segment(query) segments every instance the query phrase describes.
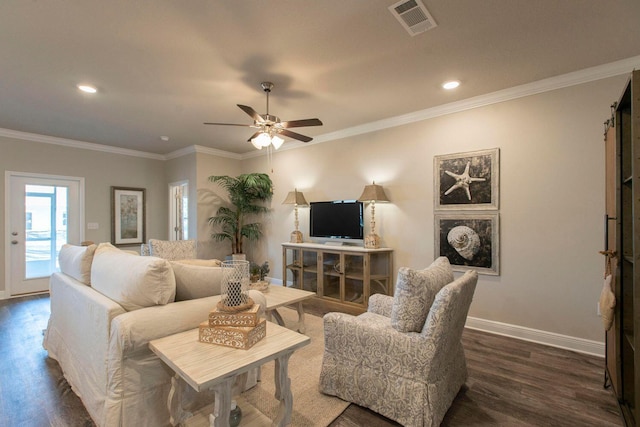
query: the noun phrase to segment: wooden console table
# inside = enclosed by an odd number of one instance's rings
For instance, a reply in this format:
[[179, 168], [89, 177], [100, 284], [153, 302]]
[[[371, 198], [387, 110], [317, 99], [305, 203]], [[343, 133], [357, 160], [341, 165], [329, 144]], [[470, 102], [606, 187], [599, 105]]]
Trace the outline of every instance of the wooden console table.
[[394, 291], [392, 277], [392, 248], [369, 249], [358, 246], [338, 246], [309, 243], [283, 243], [283, 285], [293, 288], [314, 292], [327, 308], [354, 313], [361, 313], [367, 310], [369, 296], [376, 293], [393, 295]]
[[200, 342], [198, 338], [198, 328], [151, 341], [148, 347], [175, 372], [168, 400], [171, 424], [176, 425], [183, 422], [193, 414], [182, 409], [182, 399], [187, 384], [197, 392], [212, 389], [215, 394], [214, 412], [210, 417], [210, 427], [228, 427], [232, 394], [232, 387], [236, 381], [236, 377], [241, 376], [271, 360], [275, 361], [274, 379], [276, 392], [275, 396], [280, 402], [279, 413], [271, 425], [282, 426], [290, 425], [293, 401], [288, 374], [288, 360], [295, 350], [310, 343], [311, 338], [267, 321], [267, 336], [248, 350], [237, 349]]

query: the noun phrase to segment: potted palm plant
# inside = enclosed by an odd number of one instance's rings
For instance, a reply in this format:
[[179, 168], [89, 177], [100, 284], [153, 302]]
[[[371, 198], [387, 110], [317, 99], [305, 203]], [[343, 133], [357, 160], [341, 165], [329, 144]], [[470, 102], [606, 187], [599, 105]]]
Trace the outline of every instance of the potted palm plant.
[[270, 211], [263, 203], [271, 199], [273, 192], [273, 184], [269, 176], [263, 173], [250, 173], [232, 177], [224, 175], [220, 176], [210, 176], [209, 181], [217, 183], [227, 191], [232, 207], [222, 206], [218, 208], [215, 216], [209, 218], [208, 223], [219, 230], [211, 235], [214, 240], [219, 241], [230, 240], [232, 248], [232, 254], [243, 254], [243, 240], [258, 240], [262, 234], [261, 224], [257, 222], [249, 222], [260, 215]]

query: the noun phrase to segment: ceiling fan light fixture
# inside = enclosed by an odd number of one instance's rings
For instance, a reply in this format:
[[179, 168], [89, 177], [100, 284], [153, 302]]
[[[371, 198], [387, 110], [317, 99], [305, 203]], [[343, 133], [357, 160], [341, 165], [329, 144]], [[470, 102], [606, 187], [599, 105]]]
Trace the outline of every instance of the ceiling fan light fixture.
[[262, 148], [262, 144], [261, 146], [259, 142], [257, 142], [257, 138], [254, 138], [250, 140], [251, 143], [256, 149], [261, 150]]
[[274, 135], [271, 140], [272, 146], [273, 144], [274, 149], [279, 149], [282, 145], [284, 141], [283, 139], [276, 135]]
[[276, 135], [271, 136], [270, 132], [264, 131], [260, 133], [255, 137], [251, 139], [251, 142], [254, 147], [258, 149], [262, 149], [263, 147], [267, 147], [272, 144], [275, 150], [281, 147], [285, 140]]
[[261, 149], [270, 145], [271, 143], [271, 139], [268, 133], [262, 132], [256, 137], [251, 140], [252, 143], [256, 148]]

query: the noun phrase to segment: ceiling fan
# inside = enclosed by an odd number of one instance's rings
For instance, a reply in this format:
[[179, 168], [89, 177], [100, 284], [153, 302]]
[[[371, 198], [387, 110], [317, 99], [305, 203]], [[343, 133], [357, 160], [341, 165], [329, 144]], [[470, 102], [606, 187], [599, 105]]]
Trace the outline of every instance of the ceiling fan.
[[272, 144], [275, 149], [278, 149], [284, 141], [279, 135], [286, 136], [304, 142], [310, 142], [312, 138], [289, 130], [289, 128], [312, 126], [320, 126], [324, 124], [317, 118], [288, 121], [281, 121], [279, 117], [269, 114], [269, 94], [274, 85], [270, 82], [262, 82], [261, 86], [267, 96], [266, 103], [266, 114], [258, 114], [252, 107], [244, 105], [237, 104], [237, 106], [254, 119], [253, 124], [245, 125], [246, 124], [216, 123], [206, 122], [205, 125], [214, 125], [237, 126], [250, 127], [258, 130], [248, 139], [256, 148], [261, 149]]

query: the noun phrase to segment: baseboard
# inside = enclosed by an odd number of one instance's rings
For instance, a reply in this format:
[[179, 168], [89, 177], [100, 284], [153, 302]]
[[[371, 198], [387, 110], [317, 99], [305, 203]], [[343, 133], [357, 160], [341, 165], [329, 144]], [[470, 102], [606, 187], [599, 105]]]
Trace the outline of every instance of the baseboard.
[[523, 340], [591, 355], [604, 358], [605, 354], [605, 344], [600, 342], [544, 331], [493, 321], [471, 317], [467, 317], [466, 326], [467, 328]]
[[[550, 332], [478, 318], [471, 317], [467, 317], [465, 327], [472, 329], [522, 340], [546, 345], [586, 354], [604, 358], [605, 356], [605, 343]], [[283, 282], [281, 279], [273, 278], [269, 278], [271, 284], [282, 286]]]

